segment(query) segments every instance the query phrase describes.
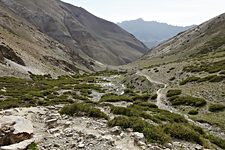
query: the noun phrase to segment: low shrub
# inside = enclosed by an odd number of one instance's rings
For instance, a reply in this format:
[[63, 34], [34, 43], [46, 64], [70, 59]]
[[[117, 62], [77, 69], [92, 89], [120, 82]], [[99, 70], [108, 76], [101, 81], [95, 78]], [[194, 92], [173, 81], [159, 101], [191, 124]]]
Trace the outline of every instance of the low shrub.
[[132, 102], [133, 100], [133, 98], [129, 96], [121, 95], [121, 96], [114, 94], [105, 94], [107, 95], [103, 95], [100, 101], [101, 102], [117, 102], [121, 101]]
[[202, 77], [204, 78], [196, 77], [189, 77], [185, 79], [180, 82], [180, 85], [184, 85], [188, 83], [189, 82], [208, 82], [206, 81], [211, 82], [220, 82], [224, 80], [225, 78], [225, 76], [211, 75], [210, 76]]
[[225, 105], [221, 104], [211, 104], [208, 109], [210, 112], [216, 112], [225, 110]]
[[218, 74], [225, 75], [225, 70], [224, 70], [220, 72], [220, 73]]
[[182, 91], [178, 89], [171, 89], [170, 91], [169, 89], [166, 96], [169, 97], [182, 94]]
[[194, 82], [200, 80], [198, 79], [202, 79], [199, 77], [191, 76], [193, 77], [189, 77], [185, 79], [180, 82], [180, 85], [184, 85], [190, 82]]
[[176, 123], [174, 122], [181, 123], [187, 123], [188, 121], [182, 116], [178, 114], [173, 113], [165, 110], [163, 110], [161, 111], [154, 116], [156, 118], [162, 121], [166, 121], [172, 123]]
[[159, 121], [161, 120], [157, 119], [151, 115], [147, 113], [133, 108], [117, 107], [113, 106], [112, 108], [111, 106], [111, 112], [114, 114], [118, 115], [122, 115], [130, 117], [140, 117], [145, 119], [149, 119], [157, 123], [161, 122]]
[[27, 150], [39, 150], [39, 149], [36, 143], [33, 142], [33, 144], [32, 142], [29, 146], [28, 144]]
[[197, 115], [198, 113], [198, 111], [196, 110], [191, 110], [187, 113], [190, 115]]
[[208, 62], [202, 63], [199, 65], [193, 65], [184, 67], [184, 69], [183, 70], [187, 72], [200, 72], [204, 71], [210, 73], [214, 73], [218, 72], [222, 70], [225, 70], [225, 60], [221, 60], [219, 61], [210, 63]]
[[157, 94], [153, 94], [155, 95], [152, 95], [151, 99], [154, 100], [156, 100], [158, 95]]
[[60, 114], [64, 114], [72, 116], [74, 115], [79, 116], [85, 115], [89, 117], [101, 118], [108, 119], [108, 116], [103, 112], [99, 109], [94, 107], [94, 106], [89, 103], [90, 104], [84, 103], [75, 103], [73, 104], [64, 106], [60, 111]]
[[164, 132], [170, 135], [171, 137], [179, 139], [184, 140], [191, 142], [196, 142], [198, 144], [203, 145], [205, 143], [203, 138], [200, 133], [196, 132], [192, 127], [192, 126], [187, 125], [183, 124], [174, 123], [172, 124], [168, 124], [163, 126], [164, 128]]
[[158, 108], [158, 106], [157, 105], [152, 103], [139, 101], [135, 101], [133, 104], [140, 106], [142, 106], [150, 108]]
[[135, 101], [139, 100], [137, 101], [145, 101], [145, 102], [149, 100], [151, 97], [152, 96], [148, 94], [144, 94], [142, 95], [137, 95], [133, 97], [133, 100]]
[[171, 102], [171, 104], [175, 106], [180, 105], [185, 105], [190, 106], [199, 107], [203, 106], [207, 104], [206, 100], [202, 99], [204, 98], [200, 98], [189, 96], [173, 96], [167, 99]]
[[0, 101], [0, 109], [6, 109], [20, 107], [22, 105], [22, 101], [18, 100], [20, 99], [13, 98], [9, 98], [3, 101]]
[[211, 135], [212, 134], [210, 134], [206, 136], [207, 140], [208, 138], [210, 142], [213, 143], [219, 147], [223, 149], [225, 149], [225, 140], [219, 137]]
[[148, 142], [153, 143], [155, 142], [163, 144], [170, 141], [170, 137], [162, 131], [163, 130], [159, 128], [154, 126], [143, 120], [139, 118], [134, 117], [130, 117], [120, 116], [121, 117], [116, 117], [108, 122], [108, 125], [112, 127], [115, 126], [119, 126], [125, 129], [126, 128], [132, 128], [135, 132], [139, 132], [144, 134], [145, 137]]

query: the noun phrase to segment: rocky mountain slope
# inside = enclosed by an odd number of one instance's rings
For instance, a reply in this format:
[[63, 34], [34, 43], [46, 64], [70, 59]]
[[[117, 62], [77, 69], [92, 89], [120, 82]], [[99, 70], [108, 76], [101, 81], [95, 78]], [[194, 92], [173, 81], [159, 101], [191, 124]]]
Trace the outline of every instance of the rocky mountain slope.
[[[63, 74], [67, 72], [92, 71], [103, 68], [107, 65], [119, 65], [128, 63], [140, 57], [148, 49], [144, 45], [133, 36], [114, 24], [105, 20], [99, 18], [91, 14], [84, 9], [67, 4], [57, 0], [44, 1], [26, 0], [17, 1], [15, 0], [1, 0], [0, 3], [1, 11], [0, 9], [1, 52], [0, 58], [2, 75], [6, 74], [24, 75], [29, 71], [35, 73], [51, 73], [57, 75]], [[11, 52], [13, 58], [9, 58], [4, 52], [6, 49]], [[18, 63], [18, 59], [23, 60], [23, 63]]]
[[[183, 115], [187, 120], [204, 129], [212, 131], [209, 132], [224, 140], [216, 140], [215, 138], [213, 144], [218, 143], [220, 148], [210, 148], [213, 149], [224, 149], [225, 113], [225, 95], [224, 91], [225, 87], [225, 34], [224, 30], [225, 24], [225, 14], [222, 14], [198, 26], [188, 30], [170, 39], [156, 47], [151, 49], [148, 53], [139, 60], [126, 66], [131, 72], [126, 82], [131, 88], [139, 90], [141, 79], [137, 78], [137, 75], [141, 75], [153, 83], [161, 84], [165, 86], [157, 89], [157, 106], [162, 109], [178, 114]], [[141, 82], [142, 88], [145, 82]]]
[[170, 39], [156, 47], [150, 50], [142, 59], [146, 62], [153, 65], [153, 63], [146, 61], [147, 60], [151, 61], [155, 64], [162, 62], [162, 63], [180, 60], [182, 60], [201, 57], [205, 56], [222, 55], [224, 52], [224, 47], [225, 41], [224, 39], [225, 31], [223, 30], [225, 26], [225, 14], [216, 17], [200, 25], [190, 29]]
[[72, 49], [77, 53], [79, 53], [78, 49], [90, 57], [103, 63], [113, 65], [117, 65], [124, 64], [138, 58], [141, 54], [147, 50], [145, 46], [131, 35], [114, 24], [105, 20], [99, 18], [91, 14], [82, 8], [76, 7], [56, 0], [52, 0], [47, 2], [43, 0], [38, 2], [25, 0], [19, 1], [11, 0], [2, 1], [13, 11], [20, 16], [24, 18], [37, 27], [44, 33], [63, 44]]
[[120, 23], [118, 23], [119, 26], [131, 33], [136, 37], [143, 42], [150, 48], [151, 48], [158, 45], [158, 44], [163, 42], [176, 35], [179, 33], [184, 31], [194, 26], [189, 26], [183, 27], [179, 26], [175, 26], [164, 23], [160, 23], [155, 21], [144, 21], [144, 20], [140, 18], [141, 19], [126, 21], [124, 21]]

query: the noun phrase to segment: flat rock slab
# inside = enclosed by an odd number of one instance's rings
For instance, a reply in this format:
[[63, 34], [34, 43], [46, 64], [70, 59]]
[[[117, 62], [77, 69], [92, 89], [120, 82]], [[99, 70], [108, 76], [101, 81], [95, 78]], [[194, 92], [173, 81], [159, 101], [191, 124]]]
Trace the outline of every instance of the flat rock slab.
[[29, 145], [35, 141], [35, 139], [31, 138], [33, 139], [26, 140], [19, 143], [10, 145], [8, 146], [4, 146], [0, 147], [1, 150], [25, 150]]
[[33, 134], [34, 131], [33, 126], [31, 122], [31, 121], [28, 120], [22, 117], [18, 116], [5, 116], [1, 118], [0, 119], [0, 128], [1, 128], [6, 125], [12, 125], [12, 126], [14, 129], [13, 134], [18, 134], [22, 133]]

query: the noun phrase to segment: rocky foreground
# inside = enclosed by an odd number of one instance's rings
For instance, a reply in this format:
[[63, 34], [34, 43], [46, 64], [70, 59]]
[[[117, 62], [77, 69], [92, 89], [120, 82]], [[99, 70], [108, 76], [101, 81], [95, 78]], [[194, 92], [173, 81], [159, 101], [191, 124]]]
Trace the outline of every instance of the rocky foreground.
[[[156, 144], [147, 144], [142, 133], [134, 132], [130, 129], [123, 130], [119, 127], [108, 128], [106, 120], [84, 117], [70, 117], [65, 115], [61, 115], [57, 112], [62, 106], [57, 106], [41, 107], [21, 108], [11, 109], [0, 112], [0, 123], [1, 127], [0, 144], [2, 145], [1, 150], [17, 150], [26, 149], [28, 145], [34, 142], [37, 143], [39, 149], [44, 150], [58, 150], [73, 149], [96, 150], [135, 150], [144, 149], [157, 150], [164, 149], [168, 150], [173, 149], [188, 149], [192, 150], [203, 149], [202, 146], [181, 141], [175, 141], [171, 143], [168, 143], [163, 146]], [[6, 119], [11, 117], [11, 122]]]

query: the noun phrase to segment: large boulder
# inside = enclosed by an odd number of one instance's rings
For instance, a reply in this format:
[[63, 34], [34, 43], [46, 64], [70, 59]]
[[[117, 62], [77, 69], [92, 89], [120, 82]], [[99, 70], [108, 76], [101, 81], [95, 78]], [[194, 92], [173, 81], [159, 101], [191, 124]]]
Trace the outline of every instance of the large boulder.
[[25, 140], [31, 139], [33, 135], [33, 127], [32, 123], [28, 120], [22, 117], [16, 116], [2, 116], [4, 117], [0, 118], [0, 146], [5, 146], [18, 143]]

